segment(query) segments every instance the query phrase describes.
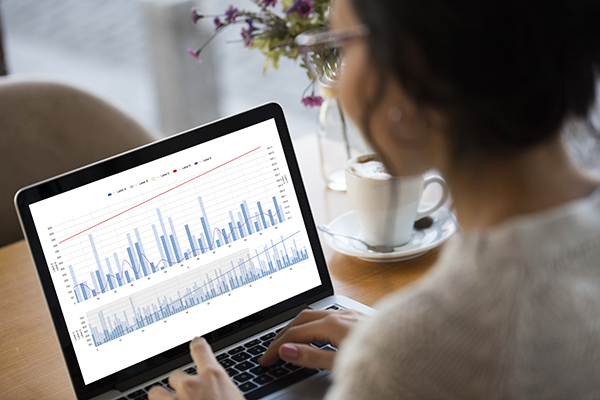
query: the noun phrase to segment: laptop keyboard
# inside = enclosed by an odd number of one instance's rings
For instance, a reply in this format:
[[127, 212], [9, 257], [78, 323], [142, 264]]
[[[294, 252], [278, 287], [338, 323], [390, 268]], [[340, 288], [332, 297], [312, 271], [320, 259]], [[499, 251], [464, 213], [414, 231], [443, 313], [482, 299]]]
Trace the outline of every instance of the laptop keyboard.
[[[259, 366], [258, 360], [264, 353], [282, 327], [264, 335], [259, 338], [251, 340], [216, 357], [218, 362], [223, 366], [235, 384], [248, 400], [258, 399], [282, 389], [318, 373], [318, 369], [305, 368], [280, 360], [268, 367]], [[120, 398], [117, 400], [147, 400], [147, 391], [154, 386], [161, 386], [173, 391], [168, 382], [168, 377], [149, 385], [142, 389], [130, 393], [125, 397]], [[337, 351], [334, 347], [328, 344], [313, 341], [312, 345], [326, 350]], [[196, 374], [196, 367], [190, 367], [184, 370], [187, 374]], [[337, 310], [341, 308], [336, 304], [326, 308]]]

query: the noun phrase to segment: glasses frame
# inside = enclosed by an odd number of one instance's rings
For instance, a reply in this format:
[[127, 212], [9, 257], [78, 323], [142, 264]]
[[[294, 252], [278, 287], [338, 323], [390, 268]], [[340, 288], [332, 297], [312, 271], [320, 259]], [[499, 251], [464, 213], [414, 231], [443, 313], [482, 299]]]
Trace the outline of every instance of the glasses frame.
[[327, 27], [309, 30], [297, 35], [294, 41], [297, 45], [304, 62], [311, 76], [314, 80], [329, 84], [332, 80], [336, 80], [334, 76], [318, 72], [315, 63], [309, 53], [322, 54], [327, 50], [334, 50], [349, 42], [367, 37], [369, 34], [369, 29], [362, 25], [358, 25], [352, 27], [336, 30], [332, 30]]

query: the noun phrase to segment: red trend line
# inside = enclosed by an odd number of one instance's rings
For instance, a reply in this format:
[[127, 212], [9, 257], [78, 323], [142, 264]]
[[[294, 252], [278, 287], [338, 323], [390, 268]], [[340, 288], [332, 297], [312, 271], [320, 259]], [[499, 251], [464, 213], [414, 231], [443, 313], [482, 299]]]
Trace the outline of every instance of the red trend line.
[[130, 211], [135, 208], [161, 196], [192, 181], [213, 171], [242, 157], [243, 157], [259, 149], [261, 146], [247, 152], [224, 163], [209, 170], [186, 181], [151, 198], [146, 200], [123, 211], [94, 225], [71, 236], [59, 242], [59, 244], [64, 242], [77, 236], [98, 226], [123, 214]]

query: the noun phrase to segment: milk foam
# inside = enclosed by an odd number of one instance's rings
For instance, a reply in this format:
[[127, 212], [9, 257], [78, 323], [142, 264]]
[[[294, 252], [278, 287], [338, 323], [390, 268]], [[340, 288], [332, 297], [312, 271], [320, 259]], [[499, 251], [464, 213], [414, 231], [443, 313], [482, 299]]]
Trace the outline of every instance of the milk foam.
[[389, 173], [387, 173], [383, 164], [379, 161], [373, 160], [362, 163], [358, 162], [351, 164], [350, 168], [353, 173], [358, 176], [363, 178], [372, 179], [376, 179], [385, 180], [393, 178]]

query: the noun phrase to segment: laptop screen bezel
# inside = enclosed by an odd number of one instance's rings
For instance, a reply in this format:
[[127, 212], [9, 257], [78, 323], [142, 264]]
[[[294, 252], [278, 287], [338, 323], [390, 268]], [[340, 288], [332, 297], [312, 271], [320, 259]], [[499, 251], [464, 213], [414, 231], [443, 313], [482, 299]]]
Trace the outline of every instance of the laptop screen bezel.
[[57, 295], [31, 213], [29, 205], [165, 156], [212, 140], [268, 120], [274, 120], [276, 125], [300, 208], [321, 281], [321, 285], [261, 311], [205, 335], [211, 343], [220, 340], [252, 325], [257, 324], [302, 304], [309, 304], [334, 293], [323, 253], [283, 112], [278, 103], [268, 103], [261, 106], [209, 124], [198, 127], [110, 158], [30, 186], [20, 190], [15, 197], [15, 204], [37, 271], [59, 341], [76, 394], [80, 398], [88, 399], [108, 391], [140, 374], [188, 355], [189, 347], [186, 343], [169, 350], [87, 385], [84, 381], [66, 323], [62, 313]]

